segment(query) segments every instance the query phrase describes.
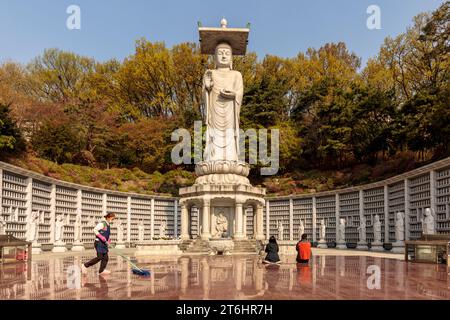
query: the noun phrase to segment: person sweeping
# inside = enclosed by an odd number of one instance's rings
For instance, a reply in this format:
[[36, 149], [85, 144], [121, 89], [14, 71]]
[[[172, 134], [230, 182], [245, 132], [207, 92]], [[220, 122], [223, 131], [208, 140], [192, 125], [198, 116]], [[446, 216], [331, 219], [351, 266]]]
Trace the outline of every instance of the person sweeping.
[[99, 275], [107, 275], [111, 273], [106, 267], [109, 259], [108, 254], [108, 246], [111, 242], [110, 236], [111, 230], [110, 226], [111, 222], [115, 219], [115, 213], [108, 213], [101, 222], [96, 225], [94, 229], [95, 239], [94, 246], [98, 256], [94, 258], [87, 262], [82, 264], [82, 273], [87, 273], [87, 268], [88, 268], [100, 262]]

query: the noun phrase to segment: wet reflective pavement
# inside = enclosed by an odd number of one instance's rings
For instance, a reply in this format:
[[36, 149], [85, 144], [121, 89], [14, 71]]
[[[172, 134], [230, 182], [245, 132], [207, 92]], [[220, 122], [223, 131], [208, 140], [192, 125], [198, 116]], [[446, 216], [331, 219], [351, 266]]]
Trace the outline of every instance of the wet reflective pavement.
[[450, 299], [450, 270], [444, 265], [406, 263], [401, 260], [360, 256], [343, 256], [315, 255], [307, 266], [294, 263], [294, 257], [290, 257], [280, 266], [266, 266], [260, 263], [258, 256], [208, 256], [151, 258], [147, 257], [132, 258], [142, 267], [151, 271], [151, 277], [140, 277], [132, 274], [128, 265], [122, 258], [111, 255], [108, 268], [113, 274], [103, 277], [98, 276], [97, 265], [88, 269], [88, 275], [81, 275], [79, 271], [80, 261], [86, 261], [92, 257], [86, 254], [71, 256], [50, 256], [45, 259], [36, 259], [29, 264], [12, 264], [0, 266], [0, 299], [39, 299], [62, 300], [129, 299], [300, 299], [402, 299]]

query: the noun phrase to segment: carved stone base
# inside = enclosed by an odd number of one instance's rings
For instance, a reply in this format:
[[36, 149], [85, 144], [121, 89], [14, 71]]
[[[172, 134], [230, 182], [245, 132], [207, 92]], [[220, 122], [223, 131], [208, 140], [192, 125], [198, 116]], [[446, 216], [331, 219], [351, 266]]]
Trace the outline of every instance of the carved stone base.
[[371, 251], [384, 251], [383, 244], [380, 242], [372, 242], [371, 245]]
[[41, 244], [37, 243], [33, 243], [32, 246], [32, 254], [40, 254], [42, 253]]
[[368, 250], [368, 246], [366, 242], [358, 242], [357, 245], [356, 249], [359, 250]]
[[84, 245], [80, 242], [75, 242], [72, 247], [71, 250], [72, 251], [80, 252], [85, 250]]
[[142, 243], [137, 244], [135, 254], [135, 256], [142, 256], [163, 255], [181, 255], [182, 251], [178, 248], [181, 243], [181, 240], [149, 240], [151, 241], [146, 241]]
[[224, 254], [231, 254], [231, 252], [234, 248], [234, 244], [233, 240], [229, 239], [217, 239], [215, 240], [210, 240], [209, 242], [209, 246], [212, 250], [213, 254], [218, 254], [220, 251]]
[[215, 174], [230, 174], [242, 176], [247, 177], [250, 171], [250, 165], [246, 163], [241, 161], [219, 160], [213, 161], [205, 161], [201, 162], [196, 165], [195, 170], [197, 176], [201, 176]]
[[320, 248], [327, 248], [327, 244], [325, 240], [321, 239], [323, 240], [319, 240], [318, 245], [317, 247]]
[[336, 248], [337, 249], [347, 249], [346, 243], [339, 242], [341, 243], [337, 243]]
[[200, 185], [221, 184], [226, 184], [247, 185], [251, 185], [249, 180], [247, 177], [235, 174], [228, 173], [226, 174], [220, 174], [216, 173], [214, 174], [204, 175], [197, 178], [195, 182], [196, 185]]
[[125, 243], [117, 243], [115, 247], [115, 248], [120, 249], [125, 249], [126, 248]]
[[405, 245], [403, 241], [399, 241], [392, 244], [392, 250], [390, 250], [394, 253], [404, 253], [405, 251]]
[[63, 243], [55, 243], [53, 248], [52, 251], [52, 252], [57, 253], [62, 253], [67, 251], [66, 245]]

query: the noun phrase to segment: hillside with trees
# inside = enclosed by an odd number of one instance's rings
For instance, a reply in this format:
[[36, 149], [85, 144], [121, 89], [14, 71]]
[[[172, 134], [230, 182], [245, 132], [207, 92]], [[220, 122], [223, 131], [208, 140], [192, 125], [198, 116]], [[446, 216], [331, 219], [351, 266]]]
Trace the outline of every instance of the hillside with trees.
[[[327, 190], [379, 180], [449, 156], [450, 120], [449, 50], [450, 20], [450, 3], [445, 1], [435, 12], [419, 14], [405, 32], [393, 38], [386, 38], [377, 55], [361, 67], [361, 59], [342, 43], [328, 43], [319, 48], [311, 48], [289, 59], [268, 55], [259, 59], [254, 52], [234, 59], [233, 67], [243, 74], [245, 90], [241, 116], [241, 128], [278, 128], [280, 132], [280, 170], [276, 176], [260, 176], [257, 170], [252, 170], [251, 182], [268, 188], [268, 193], [285, 194]], [[200, 54], [198, 44], [182, 43], [169, 48], [162, 43], [138, 39], [134, 53], [122, 61], [113, 60], [102, 62], [70, 52], [49, 48], [27, 65], [11, 62], [0, 64], [0, 160], [4, 161], [60, 179], [99, 187], [132, 192], [177, 194], [178, 188], [194, 182], [194, 165], [174, 165], [169, 157], [174, 144], [170, 138], [172, 131], [178, 128], [193, 130], [193, 122], [205, 117], [201, 97], [202, 76], [206, 68], [213, 68], [212, 58]]]

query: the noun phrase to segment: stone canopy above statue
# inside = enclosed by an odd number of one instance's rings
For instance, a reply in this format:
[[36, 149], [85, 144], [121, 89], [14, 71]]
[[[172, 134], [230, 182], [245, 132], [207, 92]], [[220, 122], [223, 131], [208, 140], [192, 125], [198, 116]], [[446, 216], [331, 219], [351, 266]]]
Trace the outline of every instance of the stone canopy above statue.
[[223, 42], [228, 43], [231, 47], [234, 55], [245, 55], [248, 42], [249, 28], [228, 28], [226, 19], [221, 19], [221, 27], [199, 27], [199, 37], [201, 52], [202, 54], [206, 54], [213, 55], [218, 44]]

